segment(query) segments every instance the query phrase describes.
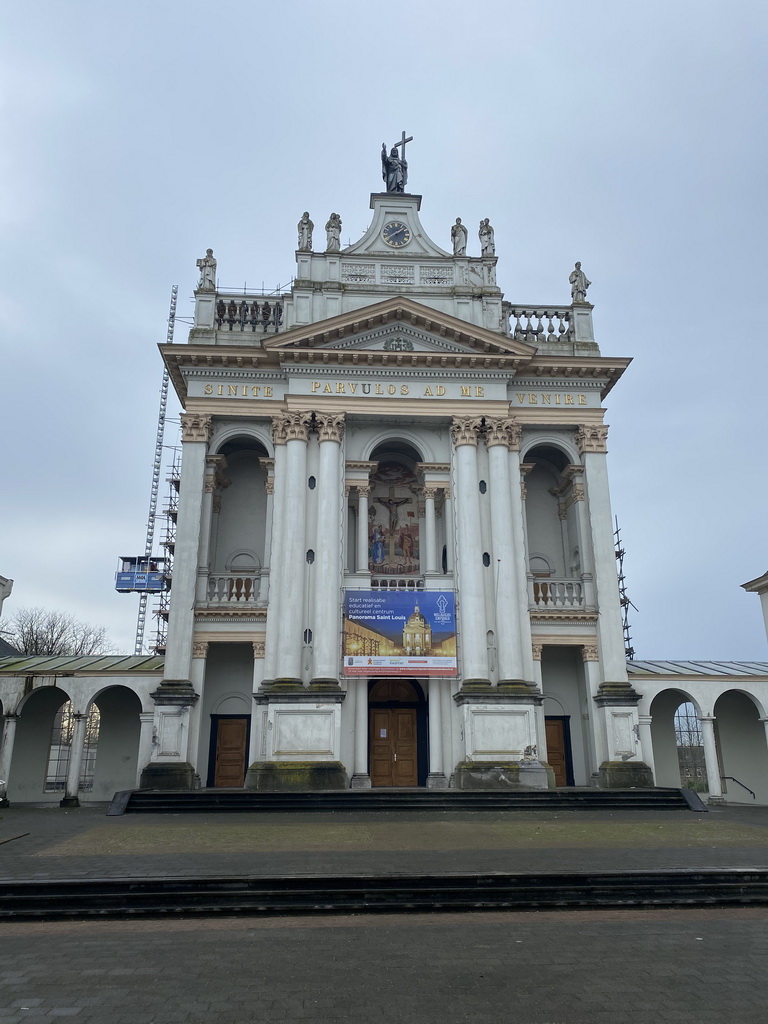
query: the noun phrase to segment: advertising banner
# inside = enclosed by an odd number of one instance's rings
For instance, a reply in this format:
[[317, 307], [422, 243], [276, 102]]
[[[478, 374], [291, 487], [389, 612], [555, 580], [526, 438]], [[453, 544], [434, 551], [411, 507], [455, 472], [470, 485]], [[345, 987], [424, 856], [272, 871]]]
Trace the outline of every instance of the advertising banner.
[[342, 652], [343, 675], [351, 676], [457, 676], [457, 667], [454, 591], [348, 590], [345, 594]]

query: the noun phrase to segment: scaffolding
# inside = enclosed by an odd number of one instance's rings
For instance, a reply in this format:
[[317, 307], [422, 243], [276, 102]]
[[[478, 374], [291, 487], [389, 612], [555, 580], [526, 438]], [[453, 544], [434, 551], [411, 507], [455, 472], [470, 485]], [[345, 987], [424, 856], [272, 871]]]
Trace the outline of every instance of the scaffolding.
[[170, 596], [172, 568], [175, 551], [176, 530], [180, 489], [181, 463], [181, 451], [179, 447], [174, 447], [170, 449], [173, 452], [169, 474], [167, 478], [168, 494], [163, 513], [165, 524], [161, 545], [165, 550], [165, 569], [167, 584], [166, 589], [160, 593], [155, 615], [157, 620], [155, 640], [153, 649], [156, 654], [164, 655], [166, 650], [168, 622], [170, 607]]
[[[144, 555], [146, 560], [150, 559], [153, 553], [157, 512], [159, 487], [163, 461], [166, 414], [169, 386], [168, 366], [164, 366], [158, 416], [149, 508], [148, 512]], [[134, 655], [141, 655], [144, 651], [144, 638], [149, 594], [146, 590], [140, 593], [135, 642]], [[167, 328], [166, 341], [169, 345], [173, 343], [178, 291], [178, 285], [172, 286]], [[165, 560], [163, 570], [166, 580], [166, 588], [170, 587], [171, 560]], [[168, 589], [162, 592], [161, 603], [168, 604]], [[172, 556], [172, 551], [165, 550]]]
[[629, 621], [629, 607], [637, 609], [628, 597], [626, 587], [626, 579], [623, 566], [625, 551], [622, 544], [618, 519], [615, 519], [614, 542], [621, 610], [625, 653], [627, 660], [632, 661], [635, 653], [632, 643]]

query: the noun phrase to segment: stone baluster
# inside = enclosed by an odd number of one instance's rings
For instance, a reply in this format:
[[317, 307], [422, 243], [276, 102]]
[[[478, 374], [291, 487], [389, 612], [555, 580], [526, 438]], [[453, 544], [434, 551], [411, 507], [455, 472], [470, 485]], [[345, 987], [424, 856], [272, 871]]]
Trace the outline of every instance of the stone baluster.
[[72, 717], [74, 722], [64, 799], [60, 801], [60, 807], [79, 807], [79, 786], [88, 718], [88, 714], [75, 712]]
[[278, 628], [278, 643], [275, 682], [286, 684], [300, 684], [302, 680], [302, 621], [305, 614], [305, 580], [306, 560], [305, 543], [308, 433], [312, 413], [297, 411], [283, 414], [286, 432], [284, 518], [290, 513], [290, 520], [282, 532], [282, 552], [279, 566], [280, 612]]
[[4, 716], [3, 724], [2, 741], [0, 745], [0, 807], [9, 807], [8, 794], [8, 785], [10, 777], [17, 724], [18, 724], [18, 714], [9, 713]]
[[369, 573], [369, 547], [368, 528], [369, 498], [371, 491], [371, 483], [356, 483], [358, 495], [357, 538], [356, 566], [358, 573]]
[[339, 652], [338, 639], [341, 631], [340, 610], [341, 528], [341, 456], [344, 427], [344, 414], [316, 414], [315, 421], [319, 443], [318, 494], [317, 499], [317, 528], [313, 622], [314, 648], [314, 669], [312, 683], [314, 687], [339, 687]]
[[282, 592], [279, 583], [279, 568], [282, 562], [282, 548], [283, 536], [287, 526], [285, 507], [285, 466], [287, 426], [284, 416], [273, 417], [272, 426], [274, 449], [273, 484], [273, 505], [272, 532], [266, 536], [269, 550], [270, 573], [269, 598], [267, 612], [265, 660], [264, 664], [263, 685], [268, 686], [274, 681], [276, 672]]
[[275, 459], [260, 459], [261, 465], [266, 469], [267, 475], [265, 482], [266, 499], [264, 557], [262, 566], [258, 599], [257, 603], [260, 608], [268, 605], [269, 599], [271, 552], [270, 542], [272, 534], [274, 515], [274, 475]]
[[714, 804], [725, 804], [725, 800], [723, 794], [715, 733], [715, 716], [701, 716], [700, 719], [705, 762], [708, 783], [709, 803]]
[[456, 460], [456, 499], [458, 582], [461, 597], [460, 612], [463, 685], [489, 686], [489, 681], [482, 553], [480, 526], [481, 521], [477, 469], [477, 432], [482, 423], [479, 418], [453, 417], [451, 430]]

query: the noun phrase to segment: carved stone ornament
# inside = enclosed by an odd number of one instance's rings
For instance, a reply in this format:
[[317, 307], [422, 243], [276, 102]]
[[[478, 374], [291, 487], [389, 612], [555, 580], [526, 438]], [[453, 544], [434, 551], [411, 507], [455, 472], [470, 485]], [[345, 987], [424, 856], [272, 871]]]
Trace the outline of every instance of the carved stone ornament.
[[274, 495], [274, 477], [271, 475], [269, 475], [264, 482], [265, 492], [266, 490], [267, 495]]
[[372, 484], [368, 481], [366, 482], [353, 482], [353, 485], [356, 489], [359, 497], [369, 497], [372, 489]]
[[264, 639], [259, 641], [253, 641], [252, 643], [253, 653], [254, 659], [265, 658], [265, 643]]
[[383, 346], [384, 351], [414, 351], [414, 347], [413, 342], [408, 339], [395, 338], [386, 340]]
[[511, 445], [511, 435], [516, 429], [518, 445], [520, 430], [519, 426], [514, 418], [495, 419], [491, 418], [486, 418], [485, 422], [486, 434], [486, 445], [489, 447], [501, 445], [508, 447]]
[[319, 442], [332, 441], [337, 443], [341, 443], [344, 432], [345, 413], [333, 415], [316, 414], [315, 421], [315, 427], [317, 431]]
[[578, 449], [581, 454], [588, 453], [607, 453], [607, 436], [609, 427], [606, 425], [597, 425], [595, 426], [582, 426], [578, 428], [576, 439]]
[[477, 446], [478, 436], [478, 431], [482, 425], [482, 419], [477, 417], [454, 417], [452, 420], [451, 431], [454, 446], [471, 445]]
[[584, 662], [595, 662], [599, 661], [598, 647], [594, 645], [582, 645], [582, 658]]
[[217, 515], [221, 513], [222, 503], [222, 499], [220, 491], [216, 491], [213, 497], [212, 508], [212, 512]]
[[192, 659], [206, 659], [209, 646], [209, 642], [199, 641], [194, 641], [192, 647]]
[[534, 661], [541, 661], [542, 657], [543, 644], [534, 642], [532, 645], [532, 657]]
[[421, 492], [422, 495], [425, 500], [432, 499], [433, 501], [436, 497], [438, 489], [436, 486], [424, 486]]
[[307, 441], [313, 413], [302, 411], [288, 413], [283, 413], [272, 418], [273, 428], [273, 439], [275, 444], [284, 444], [291, 440], [300, 440]]
[[182, 427], [182, 442], [197, 442], [208, 443], [212, 434], [212, 417], [209, 415], [203, 415], [188, 413], [182, 413], [180, 418]]

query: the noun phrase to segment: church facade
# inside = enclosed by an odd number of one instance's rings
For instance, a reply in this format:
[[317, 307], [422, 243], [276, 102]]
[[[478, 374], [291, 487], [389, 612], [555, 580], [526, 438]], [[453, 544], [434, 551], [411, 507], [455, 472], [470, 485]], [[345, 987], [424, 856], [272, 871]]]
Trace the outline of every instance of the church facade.
[[[5, 723], [0, 798], [37, 799], [45, 726], [64, 698], [73, 700], [65, 800], [77, 801], [90, 706], [101, 701], [102, 728], [112, 728], [108, 771], [90, 792], [102, 800], [119, 788], [247, 787], [258, 790], [387, 787], [459, 788], [675, 785], [673, 714], [681, 699], [693, 699], [705, 730], [703, 749], [713, 799], [724, 799], [720, 778], [748, 747], [763, 801], [768, 802], [768, 749], [765, 730], [768, 664], [715, 672], [697, 663], [667, 666], [626, 662], [606, 461], [605, 401], [630, 360], [603, 353], [595, 339], [588, 281], [578, 263], [571, 274], [569, 303], [526, 306], [507, 301], [497, 283], [495, 237], [488, 219], [481, 222], [474, 253], [459, 219], [450, 231], [450, 251], [430, 239], [420, 221], [421, 197], [404, 191], [408, 166], [396, 167], [381, 154], [390, 191], [372, 194], [370, 228], [342, 251], [340, 217], [332, 213], [318, 246], [308, 212], [299, 221], [295, 282], [284, 295], [232, 294], [219, 290], [213, 251], [200, 260], [194, 322], [187, 343], [160, 346], [182, 408], [182, 462], [165, 658], [81, 659], [79, 664], [0, 659], [0, 693]], [[14, 755], [14, 736], [26, 731], [31, 739]], [[719, 733], [713, 707], [726, 698]]]

